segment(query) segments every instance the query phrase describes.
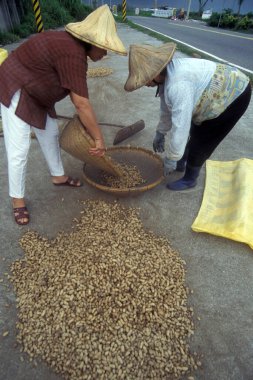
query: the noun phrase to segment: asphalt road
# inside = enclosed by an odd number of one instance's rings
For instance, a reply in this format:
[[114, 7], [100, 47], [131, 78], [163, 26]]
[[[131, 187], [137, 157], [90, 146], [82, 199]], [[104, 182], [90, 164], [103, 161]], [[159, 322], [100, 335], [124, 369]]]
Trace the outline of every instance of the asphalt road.
[[251, 72], [253, 75], [253, 35], [236, 32], [209, 27], [204, 23], [191, 20], [187, 21], [174, 21], [160, 18], [133, 16], [128, 16], [128, 19], [137, 24], [163, 34], [174, 40], [191, 46], [197, 49], [212, 55], [220, 59], [224, 60]]

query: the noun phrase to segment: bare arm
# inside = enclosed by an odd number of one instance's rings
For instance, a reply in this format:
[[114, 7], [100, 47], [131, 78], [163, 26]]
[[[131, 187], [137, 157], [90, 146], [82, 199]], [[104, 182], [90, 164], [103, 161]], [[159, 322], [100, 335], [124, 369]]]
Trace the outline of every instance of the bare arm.
[[88, 99], [80, 96], [72, 92], [71, 91], [70, 96], [72, 101], [75, 107], [80, 119], [82, 123], [86, 128], [93, 139], [95, 143], [95, 147], [90, 149], [90, 154], [100, 156], [104, 155], [105, 150], [105, 146], [103, 136], [100, 129], [93, 109]]

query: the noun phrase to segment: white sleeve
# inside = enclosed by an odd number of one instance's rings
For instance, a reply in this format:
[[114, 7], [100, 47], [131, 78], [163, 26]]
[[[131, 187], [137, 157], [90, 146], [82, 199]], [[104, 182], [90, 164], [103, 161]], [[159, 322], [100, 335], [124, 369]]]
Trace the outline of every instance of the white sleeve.
[[171, 105], [171, 114], [172, 126], [168, 134], [168, 145], [167, 156], [169, 159], [178, 161], [183, 155], [189, 136], [194, 106], [194, 91], [191, 84], [186, 81], [184, 82], [178, 82], [168, 88], [168, 100]]
[[163, 91], [160, 95], [160, 117], [159, 122], [157, 126], [157, 131], [161, 132], [162, 134], [166, 135], [169, 130], [170, 130], [172, 125], [171, 120], [171, 108], [165, 102], [164, 94]]

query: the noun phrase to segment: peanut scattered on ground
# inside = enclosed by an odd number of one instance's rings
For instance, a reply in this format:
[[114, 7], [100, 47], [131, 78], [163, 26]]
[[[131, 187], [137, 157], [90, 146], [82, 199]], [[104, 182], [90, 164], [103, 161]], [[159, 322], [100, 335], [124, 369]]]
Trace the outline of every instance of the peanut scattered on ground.
[[194, 328], [192, 320], [193, 310], [187, 306], [188, 290], [185, 285], [185, 263], [165, 238], [159, 237], [144, 229], [137, 210], [120, 206], [117, 202], [87, 201], [79, 219], [70, 233], [59, 233], [54, 240], [49, 240], [32, 231], [27, 232], [20, 240], [25, 256], [12, 264], [10, 277], [17, 295], [18, 319], [18, 341], [31, 358], [39, 357], [43, 359], [57, 372], [61, 373], [66, 379], [77, 380], [85, 379], [96, 380], [143, 380], [178, 379], [185, 374], [191, 375], [192, 371], [198, 367], [198, 357], [190, 353], [189, 338], [193, 333]]
[[94, 68], [89, 68], [87, 72], [87, 77], [89, 78], [100, 77], [107, 76], [111, 74], [112, 74], [113, 70], [111, 68], [101, 67], [98, 67]]

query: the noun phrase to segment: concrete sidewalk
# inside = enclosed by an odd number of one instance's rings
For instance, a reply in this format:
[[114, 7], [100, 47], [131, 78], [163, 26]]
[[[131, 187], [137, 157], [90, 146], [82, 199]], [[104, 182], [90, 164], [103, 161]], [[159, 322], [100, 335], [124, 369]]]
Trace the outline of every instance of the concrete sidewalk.
[[[189, 304], [193, 307], [195, 316], [195, 334], [191, 340], [191, 350], [203, 354], [202, 367], [194, 373], [194, 380], [253, 380], [253, 300], [252, 289], [253, 267], [253, 251], [246, 245], [210, 235], [194, 233], [190, 228], [200, 208], [204, 189], [205, 169], [203, 168], [196, 188], [183, 192], [172, 192], [167, 190], [164, 183], [138, 197], [118, 199], [122, 204], [140, 208], [145, 227], [169, 239], [174, 249], [178, 250], [185, 261], [187, 269], [186, 284], [193, 292], [189, 298]], [[94, 199], [113, 200], [112, 196], [86, 185], [79, 189], [57, 188], [52, 186], [45, 162], [36, 140], [32, 140], [27, 177], [27, 203], [31, 216], [31, 221], [28, 227], [18, 227], [13, 220], [11, 205], [8, 195], [7, 166], [3, 137], [0, 141], [1, 158], [0, 163], [1, 186], [0, 191], [1, 239], [0, 268], [0, 279], [5, 279], [0, 284], [0, 380], [54, 380], [62, 378], [51, 371], [46, 365], [40, 364], [36, 367], [27, 360], [20, 361], [20, 347], [16, 345], [15, 328], [17, 317], [15, 302], [15, 296], [6, 276], [13, 261], [22, 257], [23, 253], [19, 246], [18, 239], [29, 229], [35, 230], [40, 234], [50, 238], [55, 236], [59, 230], [70, 231], [73, 219], [80, 217], [78, 200]], [[110, 54], [107, 59], [92, 65], [111, 67], [114, 71], [112, 75], [101, 79], [89, 78], [89, 87], [90, 97], [100, 122], [129, 125], [140, 119], [144, 119], [146, 127], [144, 130], [123, 143], [152, 149], [152, 142], [158, 119], [159, 101], [155, 96], [155, 89], [143, 88], [132, 93], [124, 93], [123, 86], [128, 74], [128, 58]], [[224, 161], [237, 159], [242, 157], [253, 158], [253, 98], [249, 108], [233, 130], [214, 153], [211, 159]], [[148, 43], [160, 45], [160, 42], [149, 36], [121, 24], [117, 26], [119, 33], [127, 48], [131, 43]], [[82, 163], [63, 152], [63, 158], [67, 174], [82, 177]], [[68, 98], [57, 104], [58, 113], [71, 116], [75, 113], [72, 104]], [[112, 142], [110, 133], [105, 131], [108, 146]], [[4, 339], [1, 333], [7, 329], [10, 333]], [[7, 46], [8, 50], [12, 50], [12, 46]], [[179, 173], [172, 176], [179, 178]]]

